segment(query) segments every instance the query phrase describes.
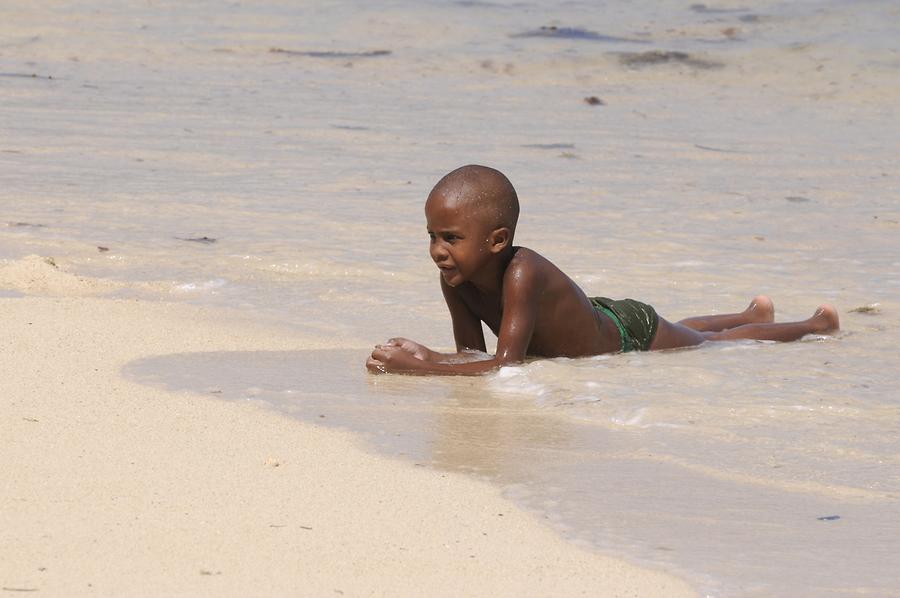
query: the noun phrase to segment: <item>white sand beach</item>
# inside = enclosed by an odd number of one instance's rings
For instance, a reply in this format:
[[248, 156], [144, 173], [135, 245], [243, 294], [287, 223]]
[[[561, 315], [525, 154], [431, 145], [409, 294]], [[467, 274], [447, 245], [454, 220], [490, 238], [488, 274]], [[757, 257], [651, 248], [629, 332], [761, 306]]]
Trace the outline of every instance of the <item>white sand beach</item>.
[[134, 358], [182, 351], [291, 349], [329, 346], [324, 341], [288, 335], [247, 322], [237, 314], [169, 302], [91, 297], [98, 281], [63, 273], [42, 261], [30, 267], [17, 263], [0, 268], [3, 286], [29, 292], [28, 297], [0, 298], [0, 462], [4, 466], [0, 493], [0, 584], [4, 595], [30, 591], [49, 596], [207, 595], [228, 596], [318, 595], [629, 596], [691, 596], [693, 591], [678, 579], [573, 547], [483, 483], [365, 454], [350, 435], [281, 417], [253, 403], [214, 402], [205, 397], [162, 393], [123, 379], [119, 369]]
[[[447, 0], [300, 1], [40, 0], [0, 3], [0, 596], [32, 591], [44, 595], [447, 595], [798, 596], [894, 595], [900, 591], [900, 445], [897, 440], [900, 324], [900, 7], [892, 0], [737, 1]], [[366, 375], [362, 363], [373, 345], [398, 334], [441, 350], [453, 347], [452, 330], [428, 250], [422, 202], [441, 175], [466, 163], [487, 164], [510, 176], [522, 206], [515, 242], [547, 256], [589, 294], [649, 302], [667, 319], [740, 310], [760, 292], [774, 298], [777, 320], [805, 319], [822, 302], [837, 306], [842, 331], [796, 343], [708, 345], [693, 351], [534, 361], [473, 380]]]

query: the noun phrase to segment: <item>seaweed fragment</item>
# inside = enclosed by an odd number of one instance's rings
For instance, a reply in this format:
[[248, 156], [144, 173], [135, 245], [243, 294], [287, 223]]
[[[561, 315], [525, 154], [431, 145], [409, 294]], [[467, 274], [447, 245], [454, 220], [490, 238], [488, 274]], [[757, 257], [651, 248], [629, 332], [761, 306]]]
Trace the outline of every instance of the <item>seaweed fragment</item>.
[[622, 65], [629, 67], [635, 67], [652, 66], [675, 63], [684, 65], [699, 69], [710, 69], [722, 67], [724, 65], [719, 62], [697, 58], [685, 52], [675, 51], [653, 50], [644, 52], [625, 52], [619, 53], [619, 60]]
[[524, 148], [543, 149], [574, 149], [575, 145], [571, 143], [535, 143], [531, 144], [524, 144], [520, 146]]
[[43, 228], [47, 226], [43, 224], [17, 221], [12, 222], [7, 222], [6, 226], [10, 227], [19, 228]]
[[392, 51], [383, 49], [357, 52], [333, 51], [301, 51], [272, 47], [268, 52], [273, 53], [316, 58], [333, 58], [338, 59], [361, 58], [377, 57], [390, 55]]
[[53, 80], [53, 77], [49, 75], [41, 75], [34, 73], [27, 73], [5, 72], [0, 73], [0, 77], [15, 78], [41, 79], [46, 80]]
[[575, 27], [542, 26], [538, 29], [510, 35], [511, 37], [518, 38], [533, 38], [537, 37], [566, 39], [603, 42], [616, 42], [645, 44], [650, 42], [645, 40], [633, 39], [607, 35], [581, 28]]
[[703, 150], [708, 151], [723, 153], [747, 153], [742, 151], [729, 149], [720, 148], [698, 144], [694, 144], [695, 148]]
[[498, 4], [476, 0], [458, 0], [453, 3], [461, 7], [472, 8], [504, 8], [504, 6]]
[[199, 243], [206, 244], [210, 244], [215, 243], [218, 239], [205, 236], [201, 237], [189, 238], [175, 237], [175, 238], [182, 241]]
[[880, 303], [872, 303], [866, 305], [855, 307], [857, 308], [850, 309], [848, 313], [874, 314], [881, 313]]
[[747, 12], [747, 9], [738, 8], [732, 9], [708, 7], [708, 5], [700, 3], [690, 4], [690, 9], [695, 12], [705, 14], [725, 14]]

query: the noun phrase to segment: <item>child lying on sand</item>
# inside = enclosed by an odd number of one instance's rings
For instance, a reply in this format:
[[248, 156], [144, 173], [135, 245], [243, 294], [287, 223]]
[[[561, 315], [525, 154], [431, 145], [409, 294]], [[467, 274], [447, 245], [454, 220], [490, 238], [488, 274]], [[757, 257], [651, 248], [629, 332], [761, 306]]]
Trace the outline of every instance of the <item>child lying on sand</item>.
[[[824, 333], [839, 329], [838, 313], [832, 306], [823, 305], [806, 321], [773, 324], [774, 309], [772, 301], [766, 296], [756, 296], [742, 313], [692, 317], [673, 324], [657, 315], [651, 306], [629, 299], [616, 301], [601, 297], [589, 298], [571, 279], [544, 257], [529, 249], [512, 245], [519, 209], [517, 194], [508, 179], [499, 171], [482, 166], [469, 165], [453, 171], [441, 179], [428, 196], [425, 206], [431, 256], [440, 271], [440, 285], [451, 315], [457, 354], [441, 354], [408, 339], [396, 338], [376, 347], [367, 362], [367, 369], [376, 373], [471, 375], [484, 373], [505, 365], [521, 363], [527, 356], [554, 357], [579, 357], [607, 353], [669, 349], [699, 345], [708, 340], [754, 339], [790, 342], [810, 333]], [[496, 355], [487, 360], [477, 353], [486, 351], [481, 321], [498, 336]]]

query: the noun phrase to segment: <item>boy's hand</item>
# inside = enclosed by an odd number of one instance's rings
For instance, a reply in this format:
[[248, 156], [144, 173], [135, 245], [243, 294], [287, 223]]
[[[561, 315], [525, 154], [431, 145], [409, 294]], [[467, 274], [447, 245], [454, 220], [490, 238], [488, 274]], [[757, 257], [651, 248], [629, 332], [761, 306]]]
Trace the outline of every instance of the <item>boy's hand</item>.
[[377, 345], [367, 361], [366, 366], [372, 373], [415, 373], [421, 370], [425, 360], [420, 359], [399, 345]]

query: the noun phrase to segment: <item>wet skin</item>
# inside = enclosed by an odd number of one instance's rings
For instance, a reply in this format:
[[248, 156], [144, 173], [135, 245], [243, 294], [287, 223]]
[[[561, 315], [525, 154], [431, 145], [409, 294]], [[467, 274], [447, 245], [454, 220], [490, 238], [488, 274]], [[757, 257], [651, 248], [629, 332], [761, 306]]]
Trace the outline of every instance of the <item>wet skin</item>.
[[[521, 363], [527, 356], [548, 357], [579, 357], [620, 351], [623, 343], [618, 328], [608, 316], [595, 310], [583, 291], [572, 280], [548, 260], [532, 250], [511, 245], [518, 207], [515, 191], [501, 172], [485, 167], [468, 165], [449, 174], [431, 191], [425, 206], [430, 255], [440, 272], [440, 285], [451, 316], [457, 353], [443, 355], [409, 339], [395, 338], [375, 348], [365, 365], [374, 373], [448, 374], [469, 375], [485, 373], [504, 365]], [[830, 305], [822, 305], [811, 318], [799, 322], [773, 323], [774, 307], [769, 297], [757, 296], [743, 312], [693, 317], [673, 324], [660, 316], [650, 350], [671, 349], [698, 345], [704, 342], [744, 339], [791, 341], [811, 333], [824, 333], [839, 329], [838, 312]], [[482, 329], [482, 321], [498, 336], [496, 355], [481, 360], [486, 347]]]
[[[451, 315], [458, 354], [441, 355], [407, 339], [395, 339], [376, 348], [367, 364], [370, 370], [411, 373], [472, 374], [485, 372], [507, 364], [520, 363], [526, 356], [575, 357], [618, 351], [621, 341], [618, 330], [608, 318], [597, 313], [582, 290], [567, 276], [548, 260], [530, 249], [510, 245], [511, 231], [506, 227], [492, 228], [486, 216], [470, 208], [464, 198], [434, 192], [425, 203], [430, 255], [440, 271], [440, 285]], [[447, 359], [473, 359], [471, 351], [485, 351], [482, 321], [498, 336], [497, 352], [494, 358], [466, 363], [440, 363]]]

